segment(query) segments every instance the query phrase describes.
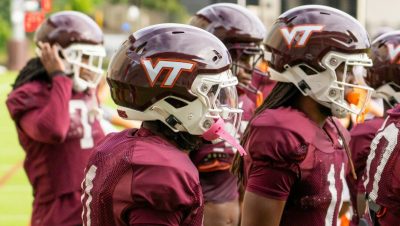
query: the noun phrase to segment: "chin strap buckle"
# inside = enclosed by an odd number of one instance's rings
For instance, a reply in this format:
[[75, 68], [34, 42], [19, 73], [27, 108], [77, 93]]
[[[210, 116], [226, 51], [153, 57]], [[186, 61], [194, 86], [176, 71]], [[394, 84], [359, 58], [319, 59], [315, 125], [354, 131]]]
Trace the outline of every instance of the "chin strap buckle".
[[183, 131], [187, 131], [180, 120], [174, 116], [175, 115], [170, 114], [163, 109], [157, 106], [153, 106], [150, 110], [154, 110], [155, 111], [162, 116], [167, 124], [174, 132]]

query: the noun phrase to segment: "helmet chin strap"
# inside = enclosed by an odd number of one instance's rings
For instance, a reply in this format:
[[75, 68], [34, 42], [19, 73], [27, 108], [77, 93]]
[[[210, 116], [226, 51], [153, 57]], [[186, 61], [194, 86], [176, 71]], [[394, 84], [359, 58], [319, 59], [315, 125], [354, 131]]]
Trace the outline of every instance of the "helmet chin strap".
[[174, 115], [170, 114], [162, 108], [154, 105], [151, 109], [161, 115], [163, 119], [161, 127], [167, 127], [160, 130], [160, 132], [170, 139], [174, 141], [182, 149], [191, 151], [200, 149], [200, 142], [196, 135], [193, 135], [187, 132], [181, 132], [183, 131], [187, 131], [185, 127], [182, 124]]
[[203, 133], [202, 137], [206, 140], [211, 141], [220, 138], [224, 140], [230, 144], [238, 150], [241, 156], [247, 155], [247, 154], [244, 149], [235, 138], [231, 135], [224, 129], [225, 125], [223, 119], [219, 117], [214, 123], [208, 130]]
[[189, 152], [198, 150], [201, 146], [203, 141], [199, 136], [188, 134], [190, 133], [184, 132], [176, 132], [172, 130], [169, 126], [159, 120], [155, 121], [144, 121], [143, 123], [143, 127], [146, 128], [163, 135], [164, 136], [169, 140], [174, 142], [177, 147], [184, 151], [189, 151]]
[[337, 117], [338, 118], [345, 118], [349, 113], [346, 109], [336, 104], [332, 103], [331, 102], [331, 106], [330, 108], [333, 116]]
[[183, 126], [181, 121], [180, 121], [173, 115], [169, 113], [162, 108], [157, 106], [152, 106], [150, 109], [156, 112], [163, 117], [163, 121], [169, 128], [175, 132], [183, 131], [187, 131], [187, 129]]

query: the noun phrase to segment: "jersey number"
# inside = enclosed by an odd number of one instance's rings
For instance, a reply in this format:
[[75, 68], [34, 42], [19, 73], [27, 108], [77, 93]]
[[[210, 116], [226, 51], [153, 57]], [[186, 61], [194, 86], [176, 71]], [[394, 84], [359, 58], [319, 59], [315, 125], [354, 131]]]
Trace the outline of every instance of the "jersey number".
[[[84, 209], [82, 213], [82, 219], [84, 223], [84, 226], [91, 226], [91, 210], [90, 205], [92, 200], [92, 196], [91, 191], [93, 187], [93, 181], [96, 175], [97, 167], [93, 165], [89, 168], [89, 169], [86, 174], [85, 179], [82, 184], [83, 193], [81, 198], [82, 202], [86, 199], [84, 198], [87, 197], [86, 202], [82, 203]], [[85, 220], [86, 217], [86, 222]]]
[[[376, 201], [377, 196], [378, 194], [379, 186], [378, 186], [384, 169], [397, 144], [397, 138], [399, 130], [393, 123], [388, 126], [382, 131], [377, 134], [373, 140], [370, 147], [371, 151], [368, 157], [366, 171], [367, 169], [367, 177], [364, 183], [365, 188], [371, 179], [373, 182], [372, 186], [372, 190], [369, 194], [369, 196], [372, 200]], [[379, 162], [378, 166], [374, 175], [370, 177], [370, 169], [372, 160], [374, 159], [377, 153], [376, 152], [377, 147], [383, 137], [386, 140], [387, 144], [383, 151], [382, 156]]]
[[70, 112], [72, 115], [75, 111], [79, 110], [80, 112], [80, 121], [83, 128], [83, 136], [80, 141], [80, 145], [82, 149], [88, 149], [93, 147], [94, 143], [92, 135], [92, 128], [90, 124], [89, 125], [88, 112], [89, 114], [88, 109], [84, 101], [82, 100], [70, 100], [69, 105]]

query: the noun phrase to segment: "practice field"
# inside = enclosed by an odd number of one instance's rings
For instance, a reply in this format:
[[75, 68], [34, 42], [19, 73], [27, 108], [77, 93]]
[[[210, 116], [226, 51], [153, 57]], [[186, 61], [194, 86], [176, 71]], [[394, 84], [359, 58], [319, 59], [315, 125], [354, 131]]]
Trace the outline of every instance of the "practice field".
[[25, 226], [29, 225], [32, 201], [32, 190], [22, 167], [22, 163], [24, 158], [24, 153], [19, 145], [15, 128], [6, 108], [5, 103], [6, 98], [11, 89], [10, 83], [11, 85], [15, 79], [16, 73], [5, 72], [7, 73], [0, 74], [0, 226]]

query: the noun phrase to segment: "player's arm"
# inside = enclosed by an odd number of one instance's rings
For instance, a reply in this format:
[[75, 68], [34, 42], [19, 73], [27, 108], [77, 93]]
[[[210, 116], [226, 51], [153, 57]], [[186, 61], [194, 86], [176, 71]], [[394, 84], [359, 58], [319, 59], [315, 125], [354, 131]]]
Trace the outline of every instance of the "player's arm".
[[52, 78], [52, 86], [47, 104], [40, 108], [37, 108], [26, 113], [19, 119], [19, 125], [23, 131], [24, 131], [33, 139], [46, 143], [56, 143], [63, 142], [66, 136], [69, 126], [69, 102], [72, 92], [72, 80], [65, 75], [64, 72], [65, 68], [58, 55], [58, 50], [56, 46], [51, 47], [48, 43], [40, 44], [42, 52], [41, 60], [48, 73]]
[[270, 139], [266, 140], [260, 135], [265, 133], [265, 130], [254, 130], [253, 137], [260, 137], [254, 139], [250, 138], [249, 152], [250, 156], [245, 158], [251, 158], [249, 169], [246, 175], [247, 179], [243, 204], [242, 226], [278, 226], [280, 223], [285, 204], [293, 185], [299, 178], [300, 173], [298, 172], [300, 161], [304, 159], [307, 151], [303, 151], [303, 145], [300, 145], [298, 137], [292, 133], [279, 129], [270, 129]]
[[273, 199], [264, 197], [251, 192], [246, 192], [244, 197], [243, 212], [242, 221], [241, 225], [244, 226], [260, 225], [261, 226], [279, 226], [281, 218], [286, 201]]
[[[352, 203], [353, 209], [355, 212], [354, 218], [358, 218], [363, 216], [365, 212], [366, 206], [364, 180], [363, 180], [365, 172], [366, 164], [368, 156], [370, 151], [370, 147], [369, 145], [372, 139], [368, 136], [364, 135], [360, 136], [361, 135], [352, 135], [350, 145], [352, 153], [352, 160], [355, 166], [356, 176], [357, 174], [357, 179], [354, 179], [350, 171], [347, 172], [346, 179], [348, 185], [350, 190], [350, 195]], [[373, 136], [373, 134], [370, 135]]]
[[272, 168], [264, 166], [253, 166], [248, 179], [243, 203], [242, 226], [250, 226], [254, 225], [265, 226], [279, 226], [284, 207], [292, 186], [297, 179], [297, 176], [289, 170], [277, 168]]

